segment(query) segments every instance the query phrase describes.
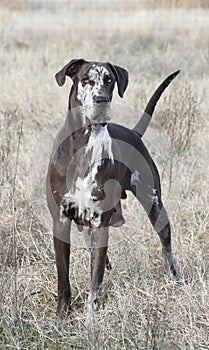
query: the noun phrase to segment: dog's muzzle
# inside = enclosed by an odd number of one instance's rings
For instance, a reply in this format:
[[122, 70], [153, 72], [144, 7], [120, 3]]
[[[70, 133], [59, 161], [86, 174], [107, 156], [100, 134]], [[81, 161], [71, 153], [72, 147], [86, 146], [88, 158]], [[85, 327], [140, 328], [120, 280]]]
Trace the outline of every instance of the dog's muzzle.
[[93, 124], [97, 123], [95, 124], [105, 123], [111, 120], [112, 119], [111, 104], [111, 103], [108, 97], [102, 96], [98, 95], [100, 96], [95, 96], [93, 100], [93, 104], [87, 107], [87, 112], [86, 116], [89, 116], [89, 118]]
[[96, 103], [105, 103], [103, 104], [110, 102], [110, 100], [107, 96], [97, 95], [99, 96], [94, 96], [93, 100], [95, 104]]

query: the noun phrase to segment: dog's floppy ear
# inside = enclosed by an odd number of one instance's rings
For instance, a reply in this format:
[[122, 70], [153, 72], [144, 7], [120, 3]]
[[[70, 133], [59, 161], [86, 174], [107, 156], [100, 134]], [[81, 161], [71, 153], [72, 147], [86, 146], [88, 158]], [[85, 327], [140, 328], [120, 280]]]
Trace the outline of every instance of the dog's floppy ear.
[[118, 93], [121, 98], [122, 98], [125, 91], [127, 87], [128, 83], [128, 72], [124, 68], [114, 65], [113, 65], [110, 63], [108, 63], [108, 64], [113, 72], [115, 76], [117, 82], [118, 88]]
[[74, 76], [82, 65], [83, 64], [86, 62], [84, 59], [74, 59], [67, 63], [57, 74], [56, 72], [55, 78], [59, 86], [63, 86], [65, 82], [66, 76], [66, 75], [72, 78], [74, 77]]

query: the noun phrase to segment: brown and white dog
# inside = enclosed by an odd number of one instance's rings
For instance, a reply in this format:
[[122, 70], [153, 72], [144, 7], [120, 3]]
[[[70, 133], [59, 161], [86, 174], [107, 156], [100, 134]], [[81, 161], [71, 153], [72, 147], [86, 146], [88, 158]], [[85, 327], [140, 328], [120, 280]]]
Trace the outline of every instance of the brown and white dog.
[[62, 87], [68, 75], [73, 81], [69, 97], [68, 113], [64, 125], [58, 133], [53, 148], [47, 175], [47, 201], [53, 220], [54, 243], [58, 276], [58, 315], [71, 311], [71, 292], [69, 278], [70, 235], [71, 224], [72, 220], [78, 225], [78, 229], [82, 231], [83, 226], [88, 226], [91, 239], [91, 282], [88, 300], [88, 308], [91, 312], [98, 311], [100, 304], [100, 297], [105, 265], [110, 269], [110, 264], [107, 257], [108, 237], [108, 226], [120, 227], [124, 222], [120, 202], [120, 198], [126, 198], [126, 191], [130, 190], [143, 206], [149, 218], [161, 241], [164, 266], [178, 281], [179, 275], [171, 249], [171, 236], [169, 220], [161, 199], [161, 192], [159, 174], [153, 161], [141, 138], [147, 128], [156, 104], [162, 93], [179, 71], [172, 74], [160, 85], [151, 98], [140, 121], [133, 130], [117, 124], [109, 123], [112, 116], [111, 111], [111, 103], [114, 87], [116, 82], [119, 96], [122, 98], [128, 84], [128, 73], [124, 68], [107, 63], [97, 62], [88, 62], [83, 59], [73, 59], [56, 74], [57, 83]]

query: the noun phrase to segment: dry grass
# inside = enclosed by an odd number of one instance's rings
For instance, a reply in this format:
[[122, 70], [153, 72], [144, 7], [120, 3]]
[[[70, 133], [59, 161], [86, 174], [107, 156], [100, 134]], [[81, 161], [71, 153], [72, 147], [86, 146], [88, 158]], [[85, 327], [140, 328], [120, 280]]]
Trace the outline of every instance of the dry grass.
[[208, 0], [159, 0], [155, 1], [151, 0], [146, 2], [148, 3], [150, 2], [152, 6], [161, 7], [166, 7], [177, 8], [181, 7], [188, 8], [200, 8], [198, 7], [208, 8], [209, 4]]
[[157, 8], [165, 8], [169, 9], [180, 8], [189, 8], [187, 9], [196, 8], [208, 8], [209, 6], [209, 1], [207, 0], [137, 0], [133, 1], [129, 0], [123, 0], [119, 2], [116, 2], [116, 8], [123, 11], [126, 10], [126, 11], [131, 9], [132, 10], [140, 8], [138, 7], [150, 9]]
[[75, 1], [73, 2], [69, 0], [52, 0], [51, 3], [46, 4], [46, 0], [0, 0], [3, 6], [13, 10], [20, 11], [24, 11], [28, 9], [39, 9], [48, 7], [52, 9], [56, 6], [60, 7], [60, 3], [74, 10], [86, 9], [90, 7], [99, 10], [106, 10], [111, 7], [113, 9], [119, 11], [128, 11], [140, 8], [148, 8], [150, 9], [157, 8], [209, 8], [209, 0], [134, 0], [136, 1], [129, 0], [113, 1], [107, 0], [105, 3], [101, 0], [97, 1], [93, 0], [89, 0], [88, 2], [81, 0]]
[[[0, 299], [0, 349], [84, 349], [199, 350], [208, 349], [209, 337], [209, 304], [208, 289], [209, 263], [208, 164], [208, 75], [208, 24], [205, 20], [209, 12], [200, 10], [168, 12], [164, 10], [137, 12], [129, 13], [126, 20], [121, 8], [120, 15], [106, 11], [103, 20], [93, 21], [88, 10], [81, 14], [69, 13], [69, 23], [64, 21], [65, 10], [61, 9], [55, 16], [50, 12], [27, 12], [27, 16], [5, 10], [1, 10], [1, 38], [0, 57], [2, 89], [0, 96], [0, 160], [1, 164], [0, 179], [0, 246], [1, 250], [0, 269], [1, 276]], [[58, 320], [55, 315], [57, 297], [56, 276], [50, 219], [46, 209], [44, 193], [44, 178], [54, 135], [65, 115], [69, 85], [60, 89], [55, 85], [54, 74], [66, 61], [74, 57], [81, 57], [107, 60], [125, 67], [130, 71], [130, 84], [122, 105], [116, 105], [121, 102], [115, 94], [115, 115], [114, 120], [130, 127], [134, 125], [147, 99], [162, 79], [172, 71], [181, 68], [181, 75], [172, 84], [159, 103], [153, 123], [144, 138], [159, 167], [162, 178], [164, 199], [171, 217], [173, 237], [173, 248], [183, 279], [182, 285], [178, 286], [168, 279], [161, 265], [160, 244], [140, 206], [129, 196], [123, 205], [127, 223], [122, 230], [111, 230], [109, 255], [114, 269], [104, 277], [103, 308], [96, 318], [93, 333], [84, 328], [85, 306], [89, 284], [89, 255], [83, 244], [82, 234], [73, 229], [73, 244], [70, 271], [73, 294], [73, 320]], [[183, 157], [175, 159], [174, 169], [177, 173], [172, 180], [172, 185], [169, 190], [170, 177], [167, 168], [167, 158], [170, 154], [170, 135], [166, 128], [182, 136], [190, 120], [192, 115], [192, 136], [189, 140], [189, 148], [183, 148]], [[181, 109], [184, 120], [178, 119], [177, 125], [171, 121]], [[163, 136], [159, 123], [165, 128]], [[77, 25], [76, 30], [72, 30], [73, 25]]]

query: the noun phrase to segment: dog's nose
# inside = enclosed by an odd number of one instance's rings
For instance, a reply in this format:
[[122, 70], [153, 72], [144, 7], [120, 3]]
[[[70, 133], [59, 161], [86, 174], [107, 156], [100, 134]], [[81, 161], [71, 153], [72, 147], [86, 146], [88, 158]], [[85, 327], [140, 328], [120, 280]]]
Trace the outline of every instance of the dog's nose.
[[106, 96], [99, 95], [94, 97], [94, 102], [97, 103], [106, 102], [110, 102], [109, 98]]

